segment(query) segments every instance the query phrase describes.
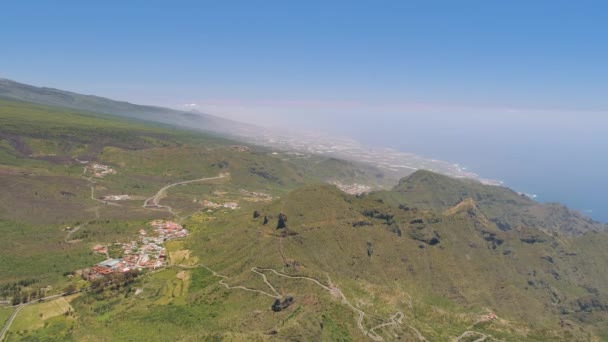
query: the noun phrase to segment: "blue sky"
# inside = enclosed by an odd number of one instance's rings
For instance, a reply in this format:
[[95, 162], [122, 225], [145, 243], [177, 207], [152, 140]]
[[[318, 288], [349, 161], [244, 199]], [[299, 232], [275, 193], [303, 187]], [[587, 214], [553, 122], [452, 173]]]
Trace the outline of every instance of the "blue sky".
[[[23, 1], [3, 1], [0, 12], [0, 76], [31, 84], [42, 85], [141, 103], [180, 107], [189, 103], [204, 111], [254, 123], [314, 128], [354, 137], [371, 144], [387, 145], [433, 157], [462, 163], [487, 177], [499, 178], [522, 191], [538, 192], [543, 200], [561, 200], [581, 210], [603, 211], [602, 218], [608, 221], [608, 209], [601, 199], [589, 200], [601, 188], [608, 188], [604, 170], [608, 167], [604, 149], [608, 142], [604, 131], [608, 124], [608, 4], [604, 1], [268, 1], [127, 1], [102, 1], [87, 5], [85, 1]], [[584, 184], [572, 181], [579, 176], [590, 181]], [[566, 184], [563, 191], [555, 190], [554, 184]]]
[[608, 58], [608, 7], [601, 2], [569, 1], [311, 1], [195, 1], [191, 2], [107, 1], [87, 5], [80, 1], [13, 1], [3, 3], [0, 18], [0, 38], [4, 46], [0, 59], [0, 75], [22, 81], [99, 94], [134, 101], [169, 105], [209, 103], [218, 108], [256, 107], [262, 112], [274, 106], [283, 113], [291, 109], [319, 110], [324, 113], [348, 111], [356, 107], [366, 111], [376, 106], [389, 104], [397, 111], [422, 105], [443, 108], [506, 108], [576, 110], [604, 110], [608, 108], [608, 69], [605, 62]]

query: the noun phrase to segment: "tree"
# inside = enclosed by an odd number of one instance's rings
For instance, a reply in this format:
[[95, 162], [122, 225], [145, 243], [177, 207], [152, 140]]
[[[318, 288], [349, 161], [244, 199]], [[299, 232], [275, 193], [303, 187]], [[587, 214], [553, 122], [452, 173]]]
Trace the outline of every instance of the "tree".
[[71, 294], [76, 292], [77, 290], [77, 286], [73, 283], [69, 283], [65, 289], [64, 292], [68, 294]]
[[277, 225], [277, 229], [282, 229], [287, 227], [287, 217], [286, 215], [281, 213], [280, 215], [279, 213]]

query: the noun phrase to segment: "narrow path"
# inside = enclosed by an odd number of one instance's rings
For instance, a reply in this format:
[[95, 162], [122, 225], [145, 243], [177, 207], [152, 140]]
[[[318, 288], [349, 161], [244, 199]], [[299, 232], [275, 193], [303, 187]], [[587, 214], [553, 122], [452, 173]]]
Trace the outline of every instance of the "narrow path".
[[398, 312], [393, 315], [394, 316], [389, 317], [389, 321], [378, 325], [370, 329], [370, 333], [371, 332], [377, 335], [375, 331], [376, 329], [380, 329], [391, 325], [400, 324], [402, 323], [404, 316], [403, 312]]
[[[84, 179], [90, 183], [90, 187], [91, 191], [90, 195], [90, 199], [101, 203], [107, 205], [112, 205], [122, 207], [120, 204], [106, 201], [99, 199], [95, 197], [95, 187], [97, 183], [92, 177], [88, 177], [86, 176], [87, 170], [87, 166], [83, 166], [83, 171], [80, 176]], [[71, 157], [76, 161], [80, 162], [82, 161], [75, 157]]]
[[419, 331], [419, 330], [414, 327], [410, 325], [409, 328], [415, 332], [418, 339], [418, 341], [424, 342], [428, 342], [428, 341]]
[[69, 231], [64, 240], [64, 242], [69, 243], [71, 242], [70, 238], [73, 234], [74, 233], [81, 229], [82, 225], [78, 225]]
[[[272, 298], [279, 299], [284, 298], [268, 280], [266, 276], [263, 272], [271, 272], [278, 276], [290, 279], [303, 280], [312, 282], [327, 291], [334, 296], [341, 298], [342, 302], [348, 306], [358, 314], [357, 321], [357, 326], [364, 335], [375, 341], [383, 341], [383, 339], [375, 330], [383, 328], [388, 326], [402, 324], [405, 316], [403, 312], [399, 311], [390, 317], [388, 321], [380, 324], [372, 328], [368, 331], [363, 324], [363, 320], [366, 314], [361, 310], [352, 305], [340, 289], [332, 284], [331, 280], [328, 275], [328, 281], [329, 285], [326, 285], [314, 278], [303, 276], [293, 276], [282, 273], [270, 268], [251, 267], [251, 271], [261, 276], [265, 284], [271, 289], [274, 294], [263, 291], [242, 286], [231, 286], [224, 281], [230, 277], [221, 274], [202, 264], [192, 266], [185, 266], [173, 265], [182, 268], [190, 268], [202, 267], [211, 272], [214, 276], [222, 278], [218, 283], [226, 288], [230, 290], [235, 289], [239, 289], [251, 292], [262, 294]], [[427, 341], [415, 328], [410, 326], [417, 334], [421, 341]]]
[[[223, 281], [229, 277], [218, 273], [210, 268], [204, 265], [200, 264], [199, 266], [204, 268], [211, 272], [214, 276], [222, 278], [218, 283], [224, 287], [229, 290], [235, 289], [239, 289], [251, 292], [262, 294], [275, 299], [281, 299], [284, 297], [277, 292], [275, 288], [269, 283], [265, 275], [254, 271], [254, 268], [250, 269], [254, 272], [263, 276], [264, 281], [271, 289], [275, 293], [274, 295], [267, 292], [242, 286], [231, 286]], [[191, 267], [181, 267], [184, 268], [194, 268], [198, 266], [193, 266]]]
[[279, 276], [291, 279], [305, 280], [313, 282], [322, 288], [328, 291], [335, 296], [339, 296], [344, 304], [345, 304], [358, 314], [357, 321], [358, 327], [363, 334], [375, 341], [383, 341], [382, 337], [373, 330], [392, 325], [401, 324], [404, 314], [400, 311], [391, 316], [390, 321], [379, 325], [370, 330], [366, 330], [363, 324], [363, 320], [366, 314], [361, 310], [356, 307], [350, 302], [339, 288], [331, 283], [331, 279], [328, 278], [330, 286], [325, 285], [318, 280], [314, 278], [303, 276], [293, 276], [287, 275], [270, 268], [255, 268], [256, 270], [263, 271], [269, 271]]
[[[95, 187], [97, 182], [90, 177], [86, 177], [87, 168], [85, 166], [81, 175], [80, 176], [88, 182], [90, 183], [90, 190], [91, 188], [90, 199], [106, 205], [122, 206], [122, 205], [115, 203], [105, 201], [95, 198]], [[64, 240], [64, 242], [68, 243], [77, 242], [77, 240], [70, 240], [71, 235], [81, 229], [85, 224], [82, 224], [77, 226], [73, 229], [69, 231]], [[93, 207], [95, 215], [98, 220], [100, 216], [99, 211], [99, 207]], [[73, 157], [76, 161], [81, 162], [77, 157]], [[90, 210], [91, 208], [87, 209]]]
[[283, 264], [286, 265], [287, 265], [287, 260], [283, 252], [283, 247], [282, 243], [283, 239], [281, 238], [278, 239], [279, 248], [279, 252], [283, 261]]
[[91, 186], [91, 193], [90, 198], [95, 201], [99, 202], [106, 205], [111, 205], [121, 207], [123, 207], [123, 205], [109, 201], [103, 200], [96, 198], [94, 194], [95, 192], [95, 186], [97, 183], [89, 178], [84, 177], [92, 183]]

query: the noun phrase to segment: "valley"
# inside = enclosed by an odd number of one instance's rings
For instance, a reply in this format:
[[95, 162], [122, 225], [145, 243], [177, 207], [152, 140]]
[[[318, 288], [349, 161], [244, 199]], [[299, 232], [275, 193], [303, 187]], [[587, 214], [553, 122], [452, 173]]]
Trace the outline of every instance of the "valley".
[[505, 188], [420, 170], [400, 179], [382, 169], [312, 153], [303, 158], [294, 151], [250, 145], [215, 136], [153, 124], [10, 100], [0, 100], [0, 183], [4, 190], [0, 198], [1, 257], [0, 272], [0, 315], [5, 341], [46, 340], [225, 340], [440, 341], [602, 341], [608, 333], [604, 325], [608, 312], [605, 244], [608, 240], [607, 226], [557, 204], [541, 204]]
[[608, 135], [607, 3], [560, 1], [357, 1], [312, 1], [69, 1], [4, 1], [0, 23], [4, 46], [0, 66], [0, 342], [608, 342], [608, 208], [605, 199]]

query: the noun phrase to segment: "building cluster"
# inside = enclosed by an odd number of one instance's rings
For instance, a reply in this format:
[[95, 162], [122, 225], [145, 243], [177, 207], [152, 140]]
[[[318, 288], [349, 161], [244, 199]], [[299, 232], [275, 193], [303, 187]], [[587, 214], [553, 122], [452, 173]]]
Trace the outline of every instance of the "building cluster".
[[245, 196], [247, 196], [242, 199], [251, 202], [268, 202], [273, 200], [273, 197], [269, 194], [264, 193], [260, 192], [256, 192], [248, 191], [244, 189], [240, 189], [239, 191], [241, 195]]
[[241, 145], [236, 145], [232, 146], [233, 149], [239, 152], [246, 152], [250, 151], [249, 147]]
[[481, 317], [481, 321], [492, 321], [498, 318], [496, 314], [492, 312], [491, 312], [486, 315], [482, 315]]
[[93, 246], [93, 248], [92, 248], [94, 252], [99, 254], [103, 254], [107, 255], [108, 251], [108, 249], [106, 245], [102, 245], [100, 244]]
[[[153, 230], [150, 234], [144, 229], [139, 229], [138, 239], [127, 243], [115, 243], [114, 246], [121, 250], [121, 257], [115, 258], [110, 258], [92, 267], [78, 271], [77, 274], [88, 280], [100, 278], [113, 273], [123, 273], [135, 269], [141, 270], [146, 269], [157, 269], [166, 265], [167, 261], [167, 254], [163, 243], [168, 240], [185, 237], [189, 232], [179, 224], [175, 222], [162, 220], [155, 220], [149, 223]], [[100, 245], [94, 245], [93, 251], [100, 254], [108, 255], [108, 246]]]
[[204, 207], [216, 209], [219, 208], [237, 209], [239, 208], [239, 204], [237, 202], [233, 202], [217, 203], [206, 200], [203, 200], [202, 203]]
[[103, 177], [109, 174], [116, 174], [116, 171], [112, 168], [110, 166], [96, 163], [92, 163], [94, 164], [90, 164], [87, 168], [92, 172], [94, 177], [102, 178]]
[[[149, 223], [154, 229], [154, 231], [158, 237], [164, 239], [162, 240], [167, 240], [184, 237], [189, 233], [182, 225], [172, 221], [159, 220], [155, 220]], [[140, 236], [146, 236], [145, 231], [140, 230]]]
[[344, 192], [353, 195], [357, 195], [369, 192], [372, 188], [370, 186], [356, 183], [350, 184], [345, 184], [338, 181], [329, 181], [330, 184], [335, 185], [339, 189]]
[[128, 195], [108, 195], [101, 198], [104, 200], [119, 201], [124, 200], [128, 200], [132, 198]]

